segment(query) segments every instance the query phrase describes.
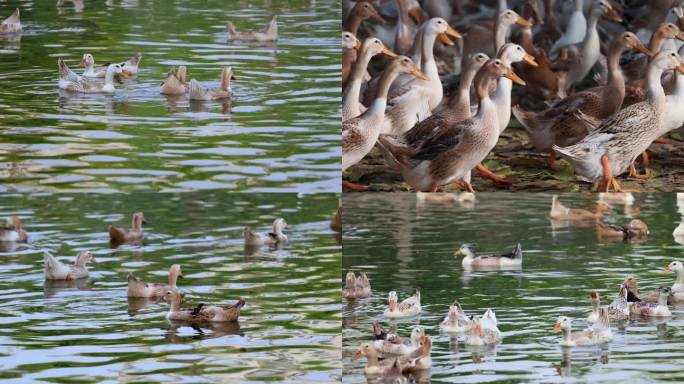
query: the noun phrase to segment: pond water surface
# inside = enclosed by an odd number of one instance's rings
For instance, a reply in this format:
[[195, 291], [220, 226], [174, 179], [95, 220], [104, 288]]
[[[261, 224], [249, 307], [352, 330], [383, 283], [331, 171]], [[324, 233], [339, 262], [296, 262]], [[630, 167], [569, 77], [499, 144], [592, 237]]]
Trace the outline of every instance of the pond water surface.
[[[337, 205], [337, 195], [321, 194], [299, 198], [293, 194], [252, 195], [213, 193], [179, 194], [85, 195], [4, 195], [0, 201], [0, 217], [18, 213], [30, 235], [29, 244], [0, 248], [0, 322], [0, 381], [21, 382], [194, 382], [328, 382], [340, 380], [340, 313], [338, 277], [342, 254], [336, 235], [328, 227]], [[188, 308], [201, 303], [228, 304], [242, 297], [246, 302], [238, 322], [214, 326], [193, 327], [167, 321], [168, 304], [126, 299], [127, 272], [147, 281], [166, 281], [170, 264], [181, 264], [184, 277], [177, 282]], [[78, 251], [90, 250], [97, 259], [87, 280], [68, 283], [45, 283], [43, 273], [43, 253], [46, 249], [66, 263], [72, 263]], [[266, 232], [276, 217], [284, 217], [289, 223], [289, 244], [279, 249], [244, 250], [241, 232], [246, 225]], [[143, 209], [147, 221], [144, 244], [110, 248], [106, 224], [129, 225], [131, 213]]]
[[[7, 1], [0, 3], [0, 17], [7, 17], [19, 6], [25, 31], [20, 38], [0, 41], [0, 190], [84, 190], [95, 191], [128, 190], [179, 191], [205, 189], [256, 191], [337, 192], [340, 188], [340, 0], [244, 1], [197, 0], [88, 1], [80, 13], [72, 5], [57, 8], [54, 1]], [[75, 95], [58, 90], [57, 58], [61, 58], [79, 74], [78, 63], [85, 52], [92, 53], [97, 63], [122, 62], [140, 51], [143, 55], [138, 79], [119, 84], [114, 95]], [[229, 104], [210, 102], [189, 102], [186, 97], [166, 97], [159, 94], [159, 86], [171, 66], [187, 65], [188, 79], [195, 78], [206, 86], [218, 87], [222, 66], [232, 66], [236, 79], [232, 84], [234, 96]], [[278, 15], [280, 37], [277, 43], [259, 44], [228, 42], [225, 23], [231, 18], [238, 30], [261, 29], [274, 15]]]
[[[660, 272], [671, 260], [684, 260], [684, 246], [675, 242], [672, 235], [684, 206], [677, 207], [674, 194], [638, 194], [632, 207], [617, 205], [605, 220], [623, 224], [635, 216], [649, 224], [651, 234], [645, 243], [598, 242], [595, 226], [579, 227], [554, 224], [548, 218], [552, 195], [532, 194], [479, 193], [476, 202], [446, 205], [417, 202], [413, 194], [346, 194], [343, 200], [345, 219], [343, 270], [366, 271], [374, 291], [371, 298], [345, 303], [343, 315], [343, 355], [344, 383], [366, 382], [363, 372], [366, 358], [355, 362], [352, 355], [361, 343], [371, 339], [371, 322], [378, 319], [386, 329], [391, 325], [383, 316], [388, 291], [397, 290], [401, 301], [412, 293], [417, 286], [421, 288], [423, 312], [419, 318], [394, 323], [400, 335], [407, 336], [415, 324], [422, 325], [433, 340], [431, 379], [433, 383], [442, 382], [597, 382], [608, 383], [674, 381], [684, 381], [684, 306], [673, 308], [673, 317], [665, 322], [634, 320], [613, 329], [615, 339], [605, 347], [583, 347], [564, 351], [559, 345], [560, 336], [552, 332], [558, 315], [574, 317], [573, 330], [583, 330], [587, 325], [585, 320], [591, 310], [588, 297], [590, 289], [597, 288], [605, 305], [612, 299], [625, 274], [637, 274], [642, 290], [652, 290], [663, 284], [671, 286], [675, 276]], [[494, 309], [503, 335], [503, 344], [482, 350], [471, 349], [455, 337], [440, 333], [439, 324], [456, 298], [467, 313], [482, 315], [486, 308]], [[482, 253], [509, 252], [520, 241], [524, 252], [522, 270], [499, 272], [465, 271], [453, 253], [464, 242], [474, 243]], [[595, 195], [572, 194], [560, 196], [567, 206], [590, 209], [596, 202]]]

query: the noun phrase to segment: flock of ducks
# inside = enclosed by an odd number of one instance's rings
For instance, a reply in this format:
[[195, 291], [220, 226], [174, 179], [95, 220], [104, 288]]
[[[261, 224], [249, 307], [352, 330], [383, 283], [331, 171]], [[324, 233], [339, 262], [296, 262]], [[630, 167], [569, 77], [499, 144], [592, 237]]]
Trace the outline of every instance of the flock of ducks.
[[[168, 320], [181, 321], [191, 323], [217, 323], [238, 321], [241, 309], [246, 305], [244, 300], [238, 299], [236, 303], [224, 306], [206, 306], [203, 302], [191, 309], [182, 309], [183, 298], [177, 284], [178, 278], [183, 278], [182, 267], [178, 264], [174, 264], [169, 268], [168, 283], [158, 283], [146, 282], [129, 272], [127, 279], [127, 297], [163, 300], [169, 303], [170, 307], [167, 316]], [[44, 255], [44, 275], [46, 280], [69, 281], [84, 279], [90, 276], [87, 264], [96, 262], [94, 255], [88, 251], [79, 252], [73, 264], [66, 264], [54, 257], [46, 251]], [[282, 231], [288, 226], [284, 218], [278, 218], [273, 221], [272, 232], [260, 233], [248, 227], [245, 228], [243, 234], [245, 246], [250, 247], [270, 246], [275, 247], [287, 244], [288, 238]], [[135, 212], [132, 217], [131, 227], [120, 227], [109, 225], [108, 230], [110, 242], [114, 247], [124, 244], [142, 244], [144, 237], [142, 225], [147, 223], [142, 212]], [[29, 241], [29, 235], [23, 227], [21, 219], [15, 215], [7, 218], [6, 223], [0, 226], [0, 242], [15, 243], [24, 243]]]
[[[612, 326], [616, 325], [624, 330], [628, 319], [666, 319], [672, 316], [671, 305], [684, 303], [684, 263], [674, 260], [663, 269], [663, 273], [675, 273], [675, 281], [671, 286], [661, 285], [657, 290], [645, 292], [639, 290], [636, 275], [625, 276], [616, 293], [608, 305], [602, 305], [599, 293], [593, 288], [589, 293], [591, 310], [586, 319], [587, 327], [581, 331], [573, 330], [573, 319], [567, 316], [558, 317], [552, 331], [562, 334], [558, 343], [564, 347], [604, 345], [613, 339]], [[355, 360], [366, 356], [367, 361], [364, 371], [367, 376], [383, 378], [386, 382], [407, 383], [411, 375], [416, 379], [432, 366], [431, 353], [432, 343], [430, 337], [421, 326], [415, 326], [409, 337], [403, 338], [393, 333], [385, 332], [376, 319], [373, 323], [372, 341], [362, 343], [354, 355]], [[638, 213], [637, 209], [628, 210], [636, 200], [631, 193], [603, 193], [598, 196], [599, 200], [595, 210], [565, 207], [557, 196], [553, 196], [549, 216], [552, 223], [561, 223], [571, 226], [596, 226], [599, 240], [646, 240], [650, 232], [645, 222], [635, 219], [624, 225], [607, 224], [605, 214], [612, 211], [616, 205], [623, 204], [630, 215]], [[497, 345], [503, 342], [496, 314], [492, 309], [486, 309], [481, 316], [464, 310], [457, 299], [450, 306], [439, 326], [440, 332], [455, 336], [466, 345], [477, 347]], [[472, 244], [463, 244], [455, 251], [454, 256], [463, 257], [461, 263], [464, 270], [488, 271], [517, 270], [522, 269], [523, 255], [522, 245], [518, 244], [510, 252], [499, 254], [479, 254]], [[422, 313], [420, 289], [416, 289], [414, 294], [401, 300], [396, 291], [389, 291], [387, 298], [387, 305], [381, 316], [390, 321], [415, 318]], [[372, 297], [371, 282], [365, 273], [356, 274], [350, 270], [346, 275], [342, 295], [345, 300], [352, 301]], [[431, 193], [423, 195], [438, 203], [461, 201], [456, 198], [446, 199], [454, 194]], [[684, 194], [678, 194], [677, 202], [684, 215]]]
[[[683, 37], [684, 13], [674, 0], [670, 9], [652, 6], [626, 6], [621, 2], [605, 0], [542, 1], [538, 0], [499, 0], [495, 9], [473, 2], [396, 0], [376, 2], [343, 0], [343, 172], [356, 165], [377, 146], [389, 167], [397, 171], [413, 190], [428, 192], [453, 183], [471, 192], [471, 169], [499, 184], [511, 184], [482, 165], [514, 116], [523, 126], [536, 150], [548, 154], [548, 165], [555, 170], [558, 154], [573, 166], [577, 178], [597, 184], [597, 191], [622, 190], [616, 178], [624, 174], [640, 179], [651, 177], [636, 170], [635, 162], [640, 155], [645, 169], [648, 165], [648, 147], [655, 141], [684, 123], [684, 64], [680, 56]], [[344, 180], [344, 188], [366, 191], [369, 187]], [[515, 99], [511, 95], [514, 84], [522, 86]], [[454, 46], [458, 38], [458, 51], [438, 45]], [[659, 23], [641, 21], [647, 16]], [[460, 81], [454, 87], [456, 73]]]

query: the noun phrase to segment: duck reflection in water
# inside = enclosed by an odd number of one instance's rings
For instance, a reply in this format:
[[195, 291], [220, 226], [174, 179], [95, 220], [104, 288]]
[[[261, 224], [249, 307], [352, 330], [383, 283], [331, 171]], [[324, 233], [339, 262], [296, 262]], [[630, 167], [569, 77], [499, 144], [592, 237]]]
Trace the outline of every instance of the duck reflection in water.
[[44, 298], [51, 298], [55, 296], [60, 292], [73, 291], [84, 291], [91, 290], [96, 283], [88, 278], [80, 278], [82, 279], [70, 280], [44, 280]]
[[[240, 332], [240, 326], [239, 321], [218, 323], [187, 323], [175, 321], [170, 321], [170, 325], [164, 338], [169, 342], [180, 343], [193, 340], [204, 340], [221, 337], [229, 335], [242, 335]], [[187, 333], [188, 329], [195, 330], [190, 334]], [[185, 332], [181, 330], [185, 328]]]
[[[561, 347], [562, 354], [560, 363], [554, 365], [554, 367], [559, 376], [566, 377], [572, 377], [572, 347]], [[609, 355], [609, 350], [607, 346], [602, 346], [598, 348], [591, 352], [599, 363], [603, 364], [607, 364], [610, 362]]]

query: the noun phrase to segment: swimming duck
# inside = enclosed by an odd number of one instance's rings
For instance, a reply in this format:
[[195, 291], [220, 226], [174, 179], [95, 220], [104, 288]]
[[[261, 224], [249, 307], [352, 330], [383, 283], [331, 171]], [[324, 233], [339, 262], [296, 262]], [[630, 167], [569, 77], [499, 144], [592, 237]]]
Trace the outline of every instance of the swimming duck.
[[443, 320], [440, 324], [440, 329], [445, 332], [450, 333], [458, 333], [468, 331], [472, 326], [472, 319], [466, 315], [458, 301], [454, 301], [454, 303], [450, 306], [449, 311]]
[[608, 318], [611, 321], [621, 321], [625, 320], [629, 318], [629, 312], [628, 291], [627, 287], [623, 284], [621, 284], [618, 293], [616, 297], [606, 309]]
[[378, 353], [394, 355], [406, 355], [411, 353], [420, 347], [420, 343], [421, 337], [425, 335], [424, 329], [419, 326], [414, 326], [412, 330], [411, 335], [408, 341], [406, 341], [402, 338], [396, 335], [391, 334], [385, 339], [377, 339], [373, 341], [373, 347]]
[[388, 307], [384, 312], [384, 316], [390, 318], [397, 318], [410, 317], [418, 315], [421, 313], [420, 295], [420, 290], [418, 288], [412, 297], [407, 298], [397, 305], [398, 299], [396, 291], [390, 291], [388, 297]]
[[519, 106], [513, 107], [513, 113], [528, 133], [537, 151], [549, 152], [548, 165], [555, 170], [555, 154], [552, 149], [552, 145], [567, 146], [576, 143], [588, 134], [590, 128], [575, 113], [580, 110], [584, 115], [598, 119], [605, 119], [620, 109], [625, 93], [624, 77], [619, 65], [621, 55], [628, 49], [635, 49], [650, 56], [650, 52], [641, 42], [636, 35], [630, 32], [625, 32], [613, 40], [608, 55], [608, 81], [606, 85], [594, 87], [574, 94], [559, 101], [552, 106], [540, 112], [525, 111]]
[[283, 233], [283, 229], [287, 228], [288, 225], [284, 218], [278, 218], [274, 220], [272, 227], [272, 232], [266, 233], [261, 233], [253, 231], [251, 228], [247, 227], [244, 229], [243, 234], [246, 245], [258, 246], [263, 245], [270, 245], [287, 244], [288, 240], [287, 236]]
[[11, 34], [18, 33], [22, 31], [22, 26], [20, 20], [20, 12], [19, 8], [16, 8], [12, 15], [7, 18], [0, 23], [0, 35], [7, 34]]
[[352, 33], [347, 31], [343, 31], [342, 34], [342, 83], [343, 89], [345, 88], [350, 75], [354, 64], [357, 60], [358, 55], [357, 51], [361, 48], [361, 43]]
[[131, 228], [117, 227], [110, 225], [108, 226], [108, 230], [110, 237], [110, 241], [117, 244], [121, 244], [131, 242], [137, 242], [143, 240], [143, 234], [142, 225], [147, 223], [142, 212], [137, 212], [133, 214]]
[[142, 57], [142, 53], [138, 52], [130, 59], [126, 61], [119, 64], [121, 66], [123, 74], [130, 76], [134, 76], [138, 74], [139, 66]]
[[[382, 74], [376, 99], [366, 112], [357, 117], [342, 122], [342, 171], [346, 170], [367, 155], [374, 146], [380, 133], [385, 114], [385, 109], [387, 105], [387, 97], [390, 85], [400, 73], [408, 73], [420, 78], [426, 78], [410, 59], [404, 56], [399, 56], [392, 61]], [[344, 185], [351, 189], [367, 190], [367, 187], [357, 186], [345, 180]]]
[[73, 92], [92, 93], [113, 93], [115, 89], [113, 81], [115, 75], [121, 75], [125, 76], [120, 65], [116, 64], [110, 64], [106, 71], [104, 84], [81, 77], [68, 68], [64, 61], [60, 58], [58, 60], [59, 76], [59, 88], [62, 89]]
[[27, 242], [28, 238], [28, 233], [23, 229], [21, 220], [16, 216], [11, 216], [6, 219], [6, 224], [0, 226], [0, 242]]
[[363, 343], [355, 353], [354, 356], [355, 361], [363, 356], [367, 357], [367, 363], [364, 369], [365, 374], [369, 376], [384, 376], [388, 373], [389, 368], [396, 364], [400, 368], [402, 373], [407, 373], [430, 368], [431, 364], [431, 359], [430, 357], [432, 345], [431, 339], [426, 335], [422, 335], [420, 341], [420, 347], [407, 355], [394, 358], [379, 360], [378, 353], [369, 342]]
[[676, 275], [676, 282], [672, 285], [671, 290], [675, 302], [684, 302], [684, 265], [679, 261], [672, 261], [662, 272], [674, 272]]
[[97, 66], [95, 64], [95, 60], [92, 54], [86, 52], [80, 62], [80, 66], [85, 68], [82, 76], [87, 77], [101, 78], [105, 77], [106, 73], [109, 63], [103, 65]]
[[365, 39], [358, 53], [358, 57], [354, 65], [352, 73], [348, 83], [343, 92], [342, 115], [342, 122], [358, 116], [362, 113], [366, 111], [366, 107], [359, 101], [361, 89], [367, 71], [367, 67], [372, 57], [382, 54], [392, 57], [396, 57], [397, 55], [385, 47], [379, 39], [373, 37]]
[[495, 313], [492, 309], [487, 309], [480, 320], [480, 323], [482, 330], [483, 335], [482, 336], [486, 344], [496, 344], [502, 342], [502, 336], [500, 331], [498, 328], [498, 322]]
[[364, 272], [360, 273], [358, 280], [353, 272], [349, 271], [346, 276], [345, 281], [345, 286], [343, 290], [343, 297], [349, 299], [354, 299], [365, 298], [370, 297], [371, 293], [371, 288], [369, 280]]
[[583, 346], [604, 344], [612, 341], [612, 333], [608, 318], [607, 309], [601, 308], [598, 321], [589, 327], [586, 331], [572, 332], [572, 322], [570, 318], [565, 316], [560, 316], [557, 321], [554, 328], [554, 332], [562, 332], [563, 334], [560, 345], [564, 347]]
[[245, 305], [245, 301], [240, 299], [234, 304], [226, 306], [206, 306], [200, 304], [191, 310], [186, 310], [182, 309], [182, 297], [180, 293], [176, 291], [170, 290], [165, 293], [164, 298], [166, 302], [170, 303], [170, 309], [166, 317], [168, 320], [177, 321], [198, 323], [207, 322], [229, 322], [238, 321], [241, 309]]
[[[675, 84], [672, 92], [666, 95], [666, 103], [665, 114], [661, 125], [660, 136], [664, 135], [673, 130], [681, 127], [684, 123], [684, 108], [680, 108], [684, 103], [684, 76], [682, 73], [675, 71], [674, 76], [674, 80]], [[681, 46], [678, 52], [679, 56], [684, 55], [684, 45]]]
[[485, 328], [482, 320], [479, 316], [475, 316], [473, 320], [472, 325], [465, 339], [465, 344], [472, 346], [479, 346], [492, 345], [500, 343], [502, 339], [497, 327], [496, 330], [489, 328]]
[[228, 20], [226, 27], [230, 40], [253, 41], [263, 42], [274, 41], [278, 40], [278, 32], [277, 17], [274, 15], [269, 24], [260, 31], [255, 31], [237, 32], [232, 22]]
[[128, 286], [127, 293], [128, 297], [145, 298], [162, 298], [167, 291], [171, 291], [178, 292], [178, 289], [176, 285], [177, 279], [183, 277], [181, 266], [178, 264], [173, 264], [169, 270], [168, 283], [147, 283], [135, 277], [133, 273], [129, 271], [128, 278]]
[[[627, 301], [631, 303], [634, 302], [657, 303], [659, 299], [661, 292], [658, 290], [647, 292], [639, 292], [638, 287], [638, 281], [636, 276], [632, 275], [628, 275], [623, 279], [623, 284], [627, 289]], [[669, 304], [674, 304], [674, 296], [669, 296], [667, 302]]]
[[464, 256], [462, 263], [462, 267], [484, 267], [489, 266], [506, 267], [521, 266], [523, 254], [520, 243], [518, 243], [515, 249], [511, 253], [499, 255], [477, 255], [473, 244], [464, 244], [453, 254], [456, 256]]
[[230, 83], [235, 78], [231, 67], [223, 67], [221, 74], [221, 87], [217, 90], [212, 90], [205, 88], [194, 79], [191, 80], [187, 87], [188, 97], [189, 100], [200, 100], [204, 101], [215, 100], [223, 100], [231, 97], [232, 91]]
[[650, 303], [642, 301], [638, 302], [633, 302], [629, 304], [630, 313], [636, 315], [646, 317], [671, 317], [672, 314], [667, 305], [668, 299], [672, 290], [664, 285], [658, 288], [658, 296], [657, 303]]
[[550, 218], [553, 220], [585, 221], [594, 221], [602, 218], [604, 212], [610, 210], [610, 207], [603, 203], [597, 203], [596, 212], [589, 211], [584, 209], [570, 208], [565, 207], [559, 200], [558, 196], [554, 195], [552, 198], [552, 204], [550, 212]]
[[77, 255], [75, 263], [72, 265], [66, 265], [59, 261], [46, 251], [44, 253], [45, 275], [45, 280], [65, 280], [69, 281], [88, 277], [89, 273], [86, 267], [86, 263], [90, 261], [96, 262], [95, 258], [89, 251], [82, 251]]
[[597, 189], [601, 192], [607, 192], [611, 187], [616, 191], [620, 191], [620, 187], [615, 178], [629, 169], [631, 176], [638, 176], [634, 167], [633, 162], [641, 153], [645, 151], [660, 134], [660, 126], [663, 120], [666, 98], [660, 79], [664, 70], [675, 69], [684, 74], [684, 66], [680, 57], [675, 51], [665, 51], [657, 54], [649, 65], [647, 78], [649, 86], [648, 97], [647, 101], [634, 104], [621, 110], [602, 122], [599, 126], [580, 141], [572, 146], [564, 147], [554, 146], [553, 149], [575, 166], [575, 172], [578, 178], [589, 181], [601, 180]]
[[635, 219], [626, 225], [615, 225], [602, 222], [601, 221], [597, 222], [597, 231], [599, 239], [613, 239], [617, 240], [640, 239], [648, 238], [649, 232], [648, 227], [645, 222]]
[[187, 72], [186, 66], [182, 65], [177, 68], [173, 68], [167, 73], [167, 77], [162, 83], [160, 89], [160, 93], [166, 95], [181, 95], [187, 92], [186, 76]]
[[590, 300], [592, 309], [592, 313], [586, 318], [589, 323], [594, 323], [598, 321], [601, 307], [600, 304], [600, 297], [597, 291], [594, 289], [590, 291]]
[[473, 192], [469, 178], [471, 169], [480, 163], [496, 145], [499, 136], [498, 115], [496, 106], [489, 97], [489, 89], [501, 76], [505, 76], [519, 84], [524, 85], [523, 81], [499, 60], [495, 58], [483, 66], [476, 77], [476, 91], [479, 101], [478, 113], [474, 116], [434, 132], [418, 144], [403, 143], [387, 136], [379, 137], [379, 143], [387, 161], [400, 169], [404, 179], [414, 190], [435, 192], [439, 186], [462, 180], [467, 191]]

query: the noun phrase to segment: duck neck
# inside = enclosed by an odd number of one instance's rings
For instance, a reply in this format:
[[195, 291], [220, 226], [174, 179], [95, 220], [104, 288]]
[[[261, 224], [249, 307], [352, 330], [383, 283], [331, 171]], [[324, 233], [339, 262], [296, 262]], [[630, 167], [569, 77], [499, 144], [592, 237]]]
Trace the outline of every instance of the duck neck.
[[421, 70], [428, 78], [432, 80], [436, 78], [439, 79], [436, 63], [434, 59], [433, 51], [436, 37], [437, 37], [437, 33], [432, 31], [424, 31], [422, 38], [421, 47], [421, 60], [420, 64]]
[[575, 11], [578, 12], [583, 12], [583, 7], [584, 1], [582, 0], [575, 0], [574, 3], [575, 7]]
[[398, 9], [398, 20], [399, 22], [397, 26], [397, 32], [407, 27], [409, 23], [409, 17], [407, 0], [396, 0], [396, 4]]
[[354, 92], [357, 96], [358, 101], [358, 95], [360, 92], [360, 88], [363, 81], [363, 78], [366, 73], [368, 65], [372, 57], [371, 53], [369, 51], [369, 47], [363, 46], [359, 56], [354, 65], [351, 80], [347, 88], [348, 88], [350, 92]]
[[115, 67], [111, 65], [107, 68], [105, 76], [105, 85], [112, 85], [112, 87], [114, 83]]
[[647, 81], [648, 87], [647, 98], [650, 103], [655, 106], [657, 110], [661, 111], [666, 101], [665, 93], [663, 88], [661, 84], [661, 78], [663, 70], [658, 67], [654, 65], [651, 65], [648, 70], [647, 75]]
[[474, 79], [477, 72], [472, 66], [467, 68], [464, 72], [460, 80], [458, 89], [456, 93], [449, 101], [449, 108], [457, 110], [460, 114], [460, 109], [467, 107], [468, 111], [470, 110], [470, 89], [472, 85]]
[[383, 116], [385, 112], [388, 94], [391, 85], [398, 75], [397, 69], [391, 67], [382, 74], [380, 79], [377, 92], [376, 97], [371, 106], [368, 110], [374, 115]]
[[603, 108], [606, 113], [611, 114], [619, 109], [625, 96], [625, 81], [623, 73], [619, 64], [620, 58], [625, 49], [626, 48], [617, 41], [611, 45], [607, 60], [608, 72], [607, 87], [604, 88]]
[[362, 18], [358, 13], [357, 9], [352, 9], [352, 11], [347, 22], [347, 25], [345, 29], [350, 32], [355, 36], [356, 36], [361, 23], [363, 19]]
[[173, 271], [172, 270], [169, 274], [169, 279], [168, 279], [170, 288], [171, 287], [176, 287], [177, 283], [178, 276], [177, 272]]
[[372, 350], [366, 354], [367, 360], [367, 367], [376, 367], [379, 365], [378, 362], [378, 357], [374, 350]]
[[173, 312], [177, 312], [181, 310], [181, 307], [182, 299], [179, 294], [178, 296], [175, 296], [173, 301], [170, 304], [170, 311]]
[[679, 291], [684, 290], [684, 269], [680, 270], [675, 271], [676, 275], [676, 279], [674, 285], [672, 286], [672, 290], [675, 291]]
[[511, 25], [507, 23], [502, 23], [501, 21], [502, 17], [500, 13], [495, 26], [495, 30], [494, 53], [498, 52], [501, 47], [505, 44], [510, 32]]
[[659, 294], [658, 299], [658, 305], [661, 306], [667, 306], [667, 302], [669, 294], [661, 291]]
[[571, 328], [569, 327], [565, 327], [567, 328], [562, 328], [562, 335], [563, 341], [569, 342], [570, 340], [571, 342]]
[[592, 309], [592, 314], [597, 314], [599, 313], [600, 305], [600, 301], [598, 300], [593, 300], [591, 301]]
[[653, 54], [653, 55], [657, 54], [661, 50], [665, 40], [665, 37], [660, 32], [656, 31], [657, 32], [653, 33], [649, 42], [649, 49]]
[[493, 81], [496, 81], [488, 74], [483, 74], [481, 78], [476, 82], [476, 93], [479, 101], [478, 106], [478, 111], [476, 116], [480, 119], [483, 119], [489, 116], [490, 112], [496, 109], [489, 95], [489, 89]]

